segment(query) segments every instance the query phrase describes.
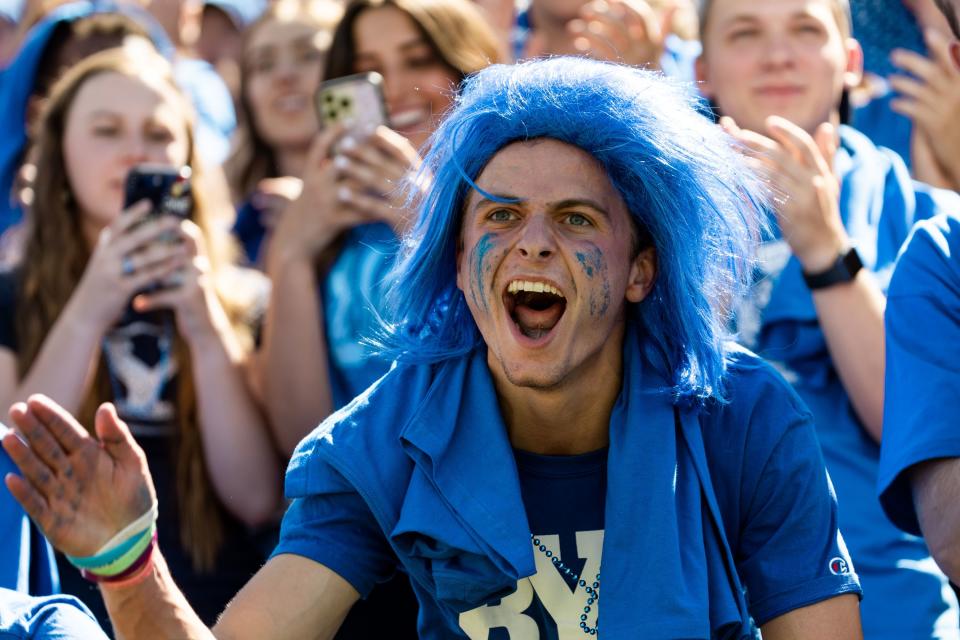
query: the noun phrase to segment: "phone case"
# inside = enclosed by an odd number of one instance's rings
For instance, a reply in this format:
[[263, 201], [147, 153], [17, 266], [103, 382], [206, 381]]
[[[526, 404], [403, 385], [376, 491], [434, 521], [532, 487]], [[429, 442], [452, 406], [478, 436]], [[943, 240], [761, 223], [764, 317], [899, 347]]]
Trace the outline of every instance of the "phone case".
[[171, 215], [186, 219], [191, 217], [193, 205], [192, 191], [190, 179], [192, 174], [191, 168], [186, 166], [178, 168], [160, 165], [139, 165], [132, 168], [127, 176], [125, 186], [125, 209], [138, 201], [146, 199], [152, 203], [152, 215]]
[[316, 108], [321, 125], [325, 128], [340, 123], [349, 129], [372, 129], [380, 125], [387, 125], [388, 121], [382, 87], [384, 79], [379, 74], [371, 72], [343, 77], [323, 82], [316, 93]]

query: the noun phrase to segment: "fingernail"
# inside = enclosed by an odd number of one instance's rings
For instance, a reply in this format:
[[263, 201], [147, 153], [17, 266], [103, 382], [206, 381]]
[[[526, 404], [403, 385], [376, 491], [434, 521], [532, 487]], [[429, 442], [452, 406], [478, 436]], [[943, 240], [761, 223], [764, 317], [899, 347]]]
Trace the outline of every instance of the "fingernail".
[[333, 163], [336, 167], [340, 169], [344, 169], [348, 167], [350, 163], [349, 159], [345, 156], [341, 155], [337, 155], [334, 159]]
[[346, 136], [341, 140], [340, 147], [343, 150], [351, 150], [357, 147], [357, 141], [351, 136]]
[[338, 187], [337, 195], [339, 200], [346, 202], [352, 200], [353, 195], [351, 189], [345, 186]]

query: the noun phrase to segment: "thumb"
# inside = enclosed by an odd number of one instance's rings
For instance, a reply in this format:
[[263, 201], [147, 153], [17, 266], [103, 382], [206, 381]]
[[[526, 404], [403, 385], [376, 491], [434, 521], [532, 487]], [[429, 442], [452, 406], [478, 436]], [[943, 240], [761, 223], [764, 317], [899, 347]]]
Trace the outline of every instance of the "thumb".
[[95, 431], [98, 438], [109, 455], [117, 461], [133, 460], [138, 458], [138, 447], [128, 427], [118, 416], [115, 406], [111, 403], [104, 403], [98, 408], [95, 418]]

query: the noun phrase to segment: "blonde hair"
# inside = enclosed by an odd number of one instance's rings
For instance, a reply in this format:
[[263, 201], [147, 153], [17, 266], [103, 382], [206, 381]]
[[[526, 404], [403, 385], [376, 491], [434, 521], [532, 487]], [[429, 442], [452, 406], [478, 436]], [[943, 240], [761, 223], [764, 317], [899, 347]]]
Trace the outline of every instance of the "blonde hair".
[[[91, 255], [81, 229], [81, 216], [69, 182], [62, 148], [68, 114], [80, 90], [87, 81], [102, 74], [115, 73], [134, 78], [147, 78], [170, 85], [182, 109], [189, 142], [188, 162], [192, 166], [195, 203], [192, 219], [202, 230], [219, 298], [248, 349], [252, 347], [250, 332], [243, 323], [250, 302], [220, 285], [233, 256], [229, 237], [223, 232], [216, 233], [210, 219], [211, 204], [205, 197], [204, 174], [197, 157], [194, 141], [192, 109], [175, 84], [169, 62], [147, 47], [111, 49], [91, 56], [68, 71], [52, 88], [36, 133], [37, 169], [34, 200], [28, 211], [24, 254], [19, 267], [20, 286], [14, 321], [18, 345], [18, 373], [21, 378], [30, 370], [48, 334], [77, 287]], [[224, 536], [223, 512], [208, 477], [200, 439], [195, 388], [186, 342], [177, 334], [174, 341], [174, 355], [179, 363], [176, 397], [176, 420], [178, 432], [175, 448], [177, 493], [181, 516], [180, 537], [197, 570], [211, 570]], [[79, 413], [84, 425], [92, 425], [96, 407], [113, 396], [102, 353]]]
[[238, 204], [255, 190], [261, 179], [279, 176], [279, 169], [274, 151], [257, 129], [252, 109], [246, 95], [249, 71], [246, 53], [253, 36], [263, 25], [276, 21], [281, 22], [300, 21], [313, 25], [327, 37], [322, 40], [324, 50], [329, 46], [331, 33], [342, 15], [342, 5], [332, 0], [279, 0], [270, 5], [263, 14], [244, 31], [240, 72], [240, 86], [238, 110], [238, 126], [234, 134], [233, 151], [223, 167], [230, 187], [232, 199]]

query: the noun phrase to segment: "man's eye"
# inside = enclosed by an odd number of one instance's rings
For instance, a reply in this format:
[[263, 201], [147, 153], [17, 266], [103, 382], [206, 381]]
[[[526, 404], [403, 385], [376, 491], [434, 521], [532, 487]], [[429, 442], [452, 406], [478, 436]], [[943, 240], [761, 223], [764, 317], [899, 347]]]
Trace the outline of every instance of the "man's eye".
[[736, 30], [730, 33], [728, 37], [730, 41], [735, 41], [749, 39], [757, 36], [759, 33], [758, 29], [748, 28], [746, 29], [742, 29]]
[[506, 222], [514, 219], [515, 217], [514, 213], [508, 210], [504, 209], [498, 209], [493, 211], [488, 215], [488, 219], [495, 222]]
[[566, 219], [567, 224], [574, 226], [593, 226], [591, 220], [585, 216], [581, 214], [577, 213], [572, 213], [567, 216]]

